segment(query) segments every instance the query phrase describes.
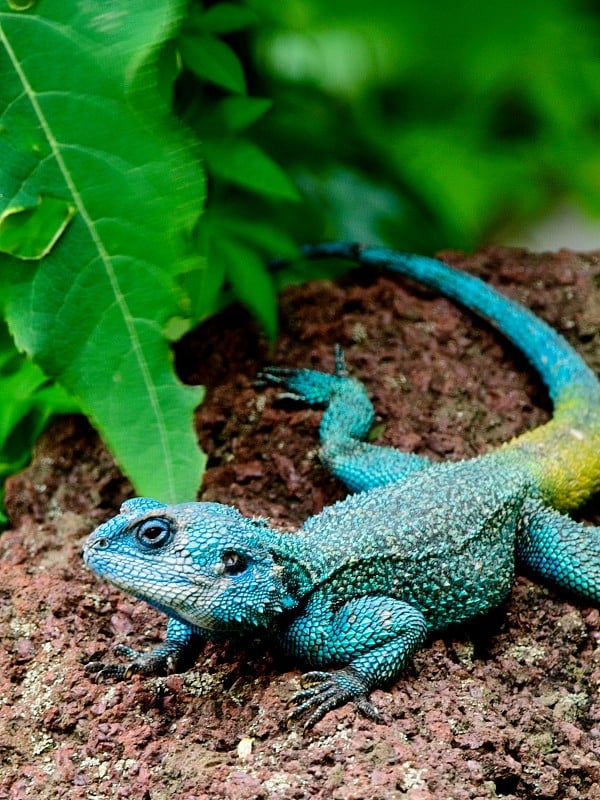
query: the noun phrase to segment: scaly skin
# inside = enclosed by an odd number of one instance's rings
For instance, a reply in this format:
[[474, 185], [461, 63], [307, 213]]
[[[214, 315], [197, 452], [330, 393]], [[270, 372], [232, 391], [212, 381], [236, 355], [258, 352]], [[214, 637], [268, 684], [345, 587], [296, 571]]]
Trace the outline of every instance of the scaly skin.
[[480, 281], [432, 259], [342, 243], [304, 247], [307, 258], [340, 257], [406, 274], [458, 301], [492, 323], [523, 351], [546, 383], [555, 408], [552, 421], [483, 456], [459, 463], [433, 464], [424, 458], [365, 443], [375, 413], [361, 383], [346, 375], [340, 354], [334, 375], [303, 369], [272, 367], [262, 373], [263, 382], [283, 386], [288, 394], [325, 408], [320, 429], [322, 460], [356, 493], [309, 519], [296, 535], [275, 531], [263, 520], [246, 519], [230, 506], [212, 503], [165, 504], [144, 497], [126, 501], [119, 514], [92, 533], [84, 549], [85, 564], [123, 590], [144, 600], [170, 616], [165, 643], [147, 654], [119, 647], [130, 663], [122, 666], [93, 662], [87, 668], [105, 677], [186, 669], [207, 639], [261, 629], [286, 652], [316, 669], [304, 676], [308, 687], [298, 694], [292, 717], [305, 717], [305, 728], [314, 725], [328, 710], [352, 700], [369, 717], [380, 718], [368, 697], [372, 689], [396, 678], [429, 633], [467, 620], [498, 605], [510, 591], [516, 556], [543, 578], [590, 602], [600, 602], [600, 529], [580, 525], [561, 513], [578, 506], [600, 487], [600, 386], [595, 376], [561, 336], [527, 310]]

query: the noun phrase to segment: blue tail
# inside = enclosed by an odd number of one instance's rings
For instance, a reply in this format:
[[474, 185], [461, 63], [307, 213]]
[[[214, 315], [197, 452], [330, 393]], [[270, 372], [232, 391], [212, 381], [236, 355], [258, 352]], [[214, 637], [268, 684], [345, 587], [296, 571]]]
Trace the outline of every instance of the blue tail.
[[417, 255], [398, 253], [382, 247], [369, 247], [351, 243], [333, 242], [301, 247], [302, 256], [310, 259], [331, 258], [347, 259], [361, 265], [376, 266], [408, 276], [467, 307], [497, 328], [522, 351], [536, 369], [545, 383], [555, 406], [583, 397], [600, 399], [600, 386], [595, 375], [568, 343], [553, 329], [520, 304], [503, 296], [480, 279], [454, 269], [439, 260]]

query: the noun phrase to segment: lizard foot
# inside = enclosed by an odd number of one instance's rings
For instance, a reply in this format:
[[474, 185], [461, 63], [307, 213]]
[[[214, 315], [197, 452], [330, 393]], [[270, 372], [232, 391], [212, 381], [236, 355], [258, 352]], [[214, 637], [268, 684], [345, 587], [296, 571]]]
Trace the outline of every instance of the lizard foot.
[[383, 718], [377, 708], [368, 699], [368, 685], [360, 675], [349, 666], [332, 672], [312, 671], [302, 676], [302, 684], [312, 684], [299, 692], [293, 697], [291, 702], [299, 704], [288, 716], [288, 720], [296, 720], [304, 716], [308, 715], [303, 727], [305, 732], [311, 728], [318, 722], [331, 710], [353, 700], [360, 712], [367, 717], [377, 722], [383, 722]]
[[281, 399], [289, 399], [306, 402], [311, 405], [320, 405], [328, 402], [337, 387], [339, 380], [336, 376], [314, 370], [272, 366], [260, 371], [255, 385], [259, 386], [276, 385], [282, 387], [286, 390], [277, 396]]
[[347, 378], [347, 374], [343, 352], [337, 344], [335, 350], [335, 367], [333, 375], [316, 370], [277, 366], [270, 366], [259, 372], [255, 385], [262, 387], [273, 385], [280, 386], [287, 390], [280, 397], [303, 401], [309, 404], [321, 404], [329, 402], [342, 381]]
[[115, 653], [128, 659], [129, 663], [120, 665], [98, 661], [91, 661], [84, 666], [85, 672], [94, 673], [94, 680], [99, 683], [106, 678], [127, 679], [134, 674], [151, 675], [164, 675], [177, 671], [179, 667], [177, 656], [171, 649], [163, 646], [147, 652], [141, 652], [124, 645], [117, 645], [114, 649]]

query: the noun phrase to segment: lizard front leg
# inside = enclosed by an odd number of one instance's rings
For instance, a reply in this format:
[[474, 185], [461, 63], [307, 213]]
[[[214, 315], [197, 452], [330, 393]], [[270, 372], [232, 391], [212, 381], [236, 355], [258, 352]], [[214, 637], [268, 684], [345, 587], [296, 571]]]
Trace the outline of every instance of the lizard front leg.
[[309, 369], [299, 369], [271, 366], [262, 371], [259, 376], [259, 383], [283, 386], [286, 390], [285, 395], [312, 405], [324, 405], [325, 409], [319, 429], [321, 443], [320, 458], [330, 471], [352, 490], [358, 492], [393, 483], [430, 466], [429, 460], [422, 456], [364, 442], [370, 431], [376, 414], [363, 384], [346, 374], [342, 350], [336, 347], [336, 360], [335, 373], [331, 374]]
[[133, 674], [160, 675], [183, 671], [192, 665], [206, 640], [206, 636], [203, 631], [177, 619], [170, 618], [167, 627], [167, 634], [164, 642], [152, 650], [145, 652], [140, 652], [124, 645], [116, 645], [115, 652], [130, 660], [128, 664], [114, 664], [97, 661], [92, 661], [85, 665], [85, 671], [95, 673], [96, 680], [101, 680], [106, 677], [117, 678], [127, 678]]
[[317, 723], [327, 712], [353, 700], [361, 712], [375, 720], [381, 720], [378, 710], [367, 698], [373, 689], [389, 682], [399, 674], [426, 638], [427, 628], [425, 619], [421, 611], [408, 603], [385, 596], [365, 596], [347, 602], [337, 611], [333, 612], [329, 602], [320, 594], [316, 594], [309, 602], [303, 614], [295, 620], [282, 636], [283, 645], [287, 651], [304, 659], [316, 667], [339, 667], [330, 671], [312, 671], [303, 676], [303, 682], [311, 685], [298, 693], [293, 699], [298, 705], [290, 714], [291, 720], [306, 716], [305, 731]]

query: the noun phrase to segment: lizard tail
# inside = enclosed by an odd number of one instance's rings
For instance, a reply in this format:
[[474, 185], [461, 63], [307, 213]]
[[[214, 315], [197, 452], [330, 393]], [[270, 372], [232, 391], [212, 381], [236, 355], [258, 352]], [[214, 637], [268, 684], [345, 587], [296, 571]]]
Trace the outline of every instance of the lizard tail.
[[594, 373], [562, 336], [522, 305], [502, 295], [479, 278], [459, 271], [434, 258], [395, 252], [382, 247], [368, 247], [350, 243], [334, 242], [301, 247], [302, 256], [309, 259], [340, 258], [362, 265], [375, 266], [410, 277], [467, 307], [501, 331], [531, 362], [546, 385], [554, 407], [553, 419], [548, 423], [509, 442], [504, 449], [518, 450], [519, 456], [528, 462], [542, 492], [558, 508], [564, 510], [578, 506], [600, 487], [600, 384]]

